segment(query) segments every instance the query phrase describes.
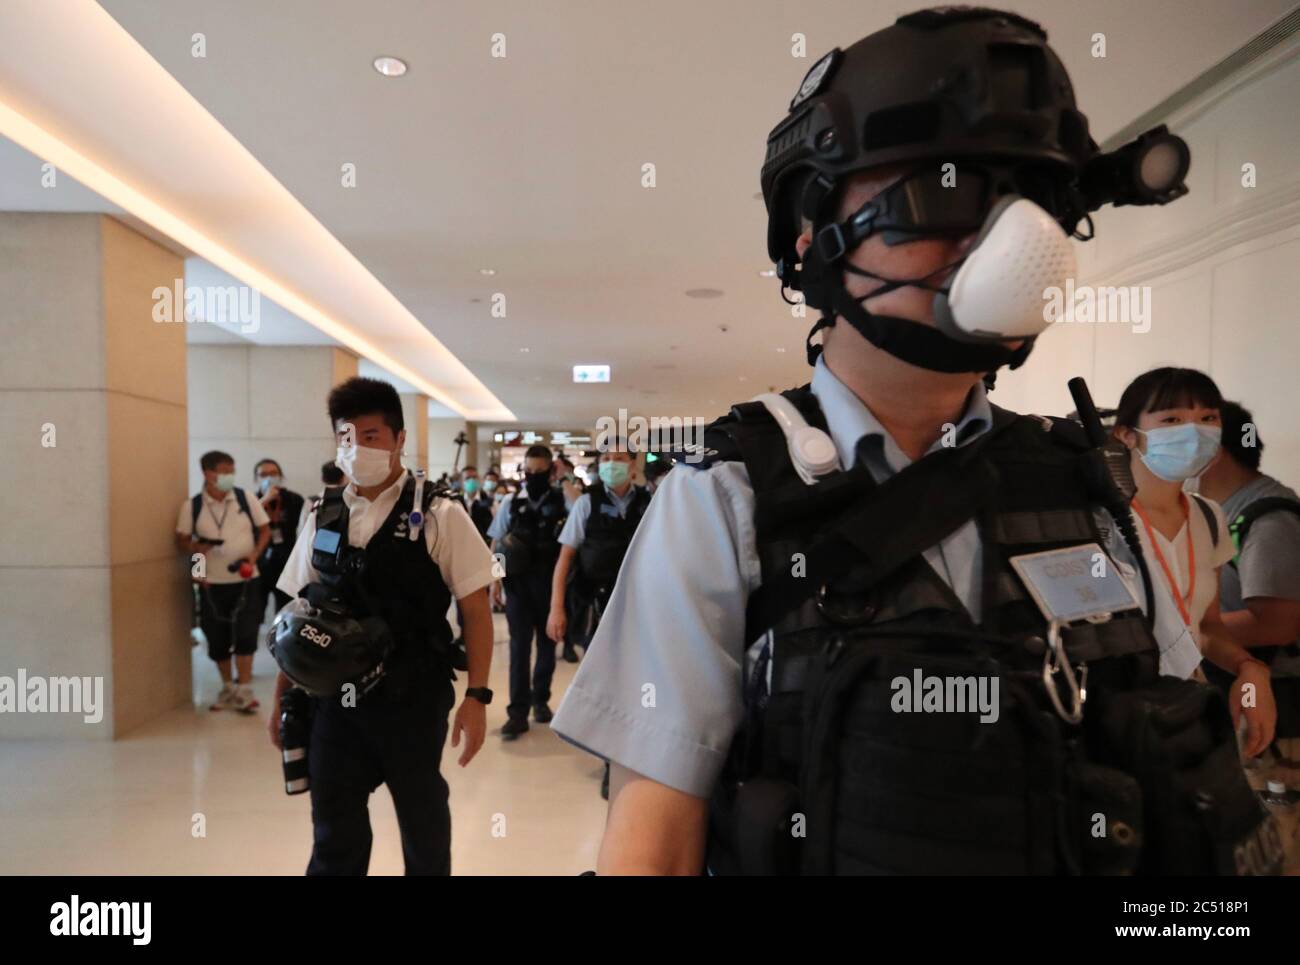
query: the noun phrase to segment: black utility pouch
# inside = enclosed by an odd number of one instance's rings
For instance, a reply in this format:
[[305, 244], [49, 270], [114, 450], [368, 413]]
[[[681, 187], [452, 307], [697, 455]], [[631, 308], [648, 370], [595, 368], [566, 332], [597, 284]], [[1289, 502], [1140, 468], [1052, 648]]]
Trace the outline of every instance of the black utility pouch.
[[521, 577], [526, 575], [531, 571], [533, 562], [533, 551], [531, 545], [514, 532], [507, 532], [498, 543], [498, 550], [502, 554], [506, 577]]
[[1143, 850], [1139, 873], [1165, 875], [1278, 874], [1281, 864], [1280, 840], [1270, 818], [1247, 781], [1240, 762], [1231, 718], [1223, 696], [1212, 688], [1192, 681], [1160, 676], [1152, 686], [1131, 692], [1098, 694], [1100, 706], [1089, 706], [1091, 722], [1106, 762], [1132, 775], [1140, 786], [1143, 800]]
[[1074, 760], [1067, 768], [1068, 801], [1066, 834], [1077, 873], [1088, 875], [1134, 875], [1137, 871], [1142, 850], [1143, 804], [1140, 786], [1132, 776], [1114, 768], [1082, 760]]

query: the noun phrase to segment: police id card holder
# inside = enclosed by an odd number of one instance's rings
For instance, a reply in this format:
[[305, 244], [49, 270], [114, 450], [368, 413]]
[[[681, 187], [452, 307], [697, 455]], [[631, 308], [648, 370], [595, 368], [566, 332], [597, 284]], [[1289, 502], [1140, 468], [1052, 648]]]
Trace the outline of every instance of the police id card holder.
[[[1140, 608], [1137, 599], [1109, 556], [1095, 542], [1062, 549], [1026, 554], [1010, 558], [1010, 562], [1048, 622], [1049, 630], [1043, 668], [1043, 682], [1055, 710], [1062, 719], [1073, 724], [1081, 723], [1086, 695], [1087, 664], [1080, 665], [1077, 675], [1065, 653], [1061, 635], [1062, 628], [1078, 621], [1101, 623], [1109, 621], [1114, 613]], [[1064, 702], [1056, 679], [1059, 674], [1065, 686], [1067, 698]]]

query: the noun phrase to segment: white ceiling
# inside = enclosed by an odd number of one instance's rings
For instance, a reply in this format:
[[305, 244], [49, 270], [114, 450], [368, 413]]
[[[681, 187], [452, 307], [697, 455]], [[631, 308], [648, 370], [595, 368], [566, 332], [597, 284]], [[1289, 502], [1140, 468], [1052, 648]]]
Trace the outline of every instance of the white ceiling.
[[[656, 0], [651, 4], [498, 0], [488, 4], [395, 0], [365, 4], [344, 0], [101, 0], [101, 5], [518, 418], [531, 424], [578, 426], [624, 406], [636, 413], [711, 417], [733, 400], [805, 379], [802, 345], [807, 323], [790, 317], [765, 269], [763, 204], [755, 199], [764, 140], [814, 57], [889, 23], [904, 4], [839, 0], [801, 6], [780, 0]], [[1043, 23], [1067, 66], [1098, 142], [1237, 48], [1290, 10], [1294, 0], [1033, 0], [1014, 9]], [[572, 385], [572, 364], [605, 361], [614, 368], [610, 386]], [[384, 79], [369, 66], [377, 54], [399, 55], [411, 65], [405, 78]], [[797, 31], [807, 36], [808, 60], [792, 58], [789, 39]], [[702, 302], [682, 293], [701, 286], [723, 289], [724, 297]], [[488, 310], [494, 291], [507, 297], [508, 317], [492, 318]], [[641, 187], [641, 164], [656, 164], [658, 187]], [[356, 164], [356, 188], [340, 186], [340, 165]], [[507, 57], [490, 57], [491, 36], [505, 33]], [[1097, 32], [1108, 37], [1105, 60], [1089, 55]], [[192, 34], [206, 35], [206, 58], [191, 57]], [[90, 82], [50, 72], [48, 83]], [[12, 155], [0, 148], [0, 171]]]

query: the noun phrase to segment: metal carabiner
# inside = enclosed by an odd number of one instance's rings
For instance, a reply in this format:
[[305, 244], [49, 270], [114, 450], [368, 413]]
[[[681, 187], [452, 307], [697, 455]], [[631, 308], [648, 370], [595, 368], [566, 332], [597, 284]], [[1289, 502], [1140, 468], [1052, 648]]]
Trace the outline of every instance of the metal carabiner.
[[[1042, 672], [1043, 682], [1049, 698], [1059, 716], [1068, 723], [1076, 725], [1082, 722], [1085, 693], [1064, 651], [1060, 633], [1061, 625], [1057, 620], [1050, 624]], [[1064, 678], [1070, 696], [1071, 710], [1066, 710], [1053, 677], [1060, 672]], [[1083, 679], [1086, 683], [1087, 666], [1083, 665]]]

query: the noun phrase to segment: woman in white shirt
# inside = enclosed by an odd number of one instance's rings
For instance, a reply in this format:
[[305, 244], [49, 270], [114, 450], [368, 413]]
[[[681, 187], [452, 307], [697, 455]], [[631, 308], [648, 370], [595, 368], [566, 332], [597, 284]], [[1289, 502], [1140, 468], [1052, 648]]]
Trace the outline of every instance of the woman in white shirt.
[[1129, 448], [1137, 491], [1131, 505], [1152, 579], [1163, 579], [1175, 604], [1206, 659], [1235, 676], [1230, 704], [1235, 725], [1244, 713], [1249, 728], [1243, 751], [1251, 757], [1260, 754], [1270, 743], [1277, 718], [1268, 667], [1231, 639], [1219, 616], [1219, 568], [1235, 554], [1223, 512], [1216, 502], [1184, 493], [1183, 482], [1202, 473], [1218, 455], [1221, 430], [1219, 409], [1223, 399], [1215, 383], [1205, 374], [1191, 369], [1159, 368], [1140, 375], [1123, 392], [1116, 415], [1115, 436]]

